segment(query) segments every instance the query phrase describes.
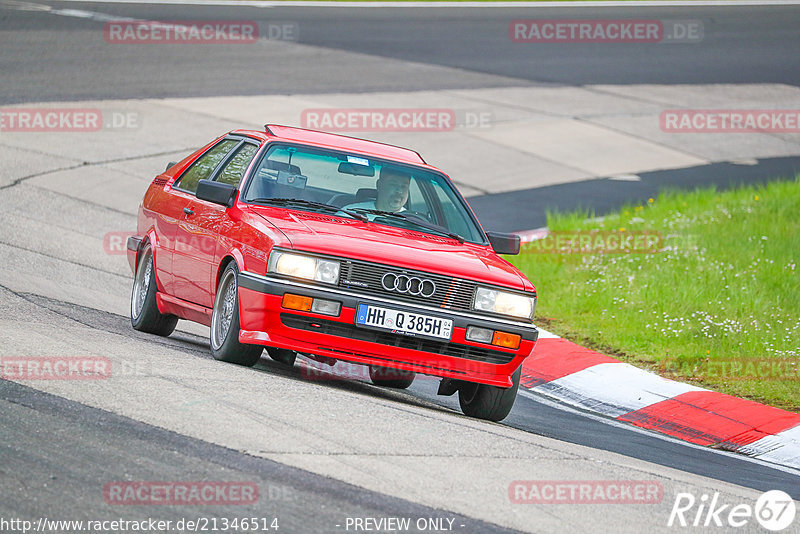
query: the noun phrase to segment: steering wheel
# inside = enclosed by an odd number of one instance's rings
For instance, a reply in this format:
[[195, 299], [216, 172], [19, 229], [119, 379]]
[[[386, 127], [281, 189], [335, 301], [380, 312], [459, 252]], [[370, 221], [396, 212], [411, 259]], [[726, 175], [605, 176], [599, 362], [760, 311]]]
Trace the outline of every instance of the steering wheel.
[[433, 222], [431, 215], [431, 213], [424, 213], [416, 211], [411, 210], [407, 210], [402, 213], [405, 215], [418, 218], [424, 220], [428, 222]]

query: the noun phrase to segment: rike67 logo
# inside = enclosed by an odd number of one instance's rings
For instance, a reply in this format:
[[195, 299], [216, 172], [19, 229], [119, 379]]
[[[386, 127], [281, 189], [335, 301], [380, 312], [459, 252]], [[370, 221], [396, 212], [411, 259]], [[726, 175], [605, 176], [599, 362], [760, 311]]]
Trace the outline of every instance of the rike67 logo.
[[712, 497], [704, 493], [699, 499], [690, 493], [678, 493], [667, 523], [668, 527], [722, 527], [729, 531], [733, 528], [740, 528], [751, 524], [753, 517], [765, 529], [776, 532], [785, 530], [793, 524], [796, 513], [796, 504], [787, 493], [779, 490], [772, 490], [764, 493], [757, 500], [754, 506], [742, 503], [736, 504], [721, 502], [719, 493], [715, 492]]

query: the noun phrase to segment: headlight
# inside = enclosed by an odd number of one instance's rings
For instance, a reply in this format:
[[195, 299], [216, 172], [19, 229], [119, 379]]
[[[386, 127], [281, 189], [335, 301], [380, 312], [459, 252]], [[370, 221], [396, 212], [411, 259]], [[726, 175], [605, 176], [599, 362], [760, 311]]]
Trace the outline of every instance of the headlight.
[[339, 279], [340, 263], [336, 261], [315, 257], [279, 251], [274, 251], [270, 254], [267, 271], [270, 272], [300, 278], [332, 284], [337, 284]]
[[484, 287], [478, 287], [475, 298], [473, 309], [477, 310], [518, 317], [528, 319], [532, 319], [535, 311], [535, 297], [530, 297], [514, 293], [506, 292]]

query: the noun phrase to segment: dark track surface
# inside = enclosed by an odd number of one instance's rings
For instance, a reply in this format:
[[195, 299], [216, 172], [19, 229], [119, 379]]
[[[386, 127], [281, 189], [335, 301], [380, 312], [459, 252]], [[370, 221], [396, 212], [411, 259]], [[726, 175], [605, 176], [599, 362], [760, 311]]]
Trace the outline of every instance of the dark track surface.
[[[33, 11], [18, 11], [0, 3], [0, 105], [28, 101], [306, 93], [427, 90], [533, 84], [577, 85], [594, 84], [640, 84], [773, 83], [800, 84], [800, 32], [795, 31], [800, 7], [558, 8], [400, 8], [396, 9], [276, 8], [40, 2], [58, 9], [76, 9], [111, 15], [160, 20], [254, 20], [260, 23], [288, 22], [297, 26], [299, 43], [320, 47], [299, 52], [280, 45], [124, 45], [107, 43], [103, 36], [104, 21]], [[508, 26], [513, 19], [619, 19], [695, 20], [703, 23], [704, 39], [698, 43], [620, 44], [522, 44], [509, 41]], [[345, 60], [331, 49], [452, 68], [436, 71], [371, 61]]]
[[[201, 517], [210, 519], [265, 518], [268, 525], [277, 517], [280, 532], [343, 532], [347, 517], [395, 517], [416, 518], [450, 518], [459, 532], [515, 532], [488, 523], [426, 507], [366, 490], [332, 479], [180, 435], [104, 411], [88, 407], [8, 381], [0, 380], [0, 411], [3, 415], [3, 431], [0, 435], [0, 456], [3, 460], [3, 498], [0, 504], [0, 517], [37, 518], [44, 515], [53, 519], [95, 520], [114, 519], [141, 521], [146, 517], [176, 522], [183, 518], [194, 521]], [[253, 505], [174, 506], [123, 506], [106, 504], [103, 491], [107, 482], [128, 480], [144, 481], [185, 480], [255, 483], [259, 488], [259, 497]]]
[[762, 159], [755, 165], [739, 165], [725, 162], [681, 169], [676, 169], [639, 173], [641, 181], [632, 182], [601, 178], [558, 185], [469, 198], [469, 202], [485, 229], [506, 232], [521, 231], [544, 227], [547, 223], [546, 212], [588, 210], [598, 217], [617, 210], [626, 204], [643, 203], [665, 189], [692, 189], [696, 187], [713, 187], [723, 190], [743, 185], [763, 184], [775, 179], [791, 179], [800, 172], [800, 156]]

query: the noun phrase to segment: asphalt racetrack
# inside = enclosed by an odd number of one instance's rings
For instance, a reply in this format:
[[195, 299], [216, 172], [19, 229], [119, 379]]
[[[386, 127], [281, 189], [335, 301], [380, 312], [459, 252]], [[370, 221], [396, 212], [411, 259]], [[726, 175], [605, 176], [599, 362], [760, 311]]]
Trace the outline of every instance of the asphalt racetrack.
[[[361, 7], [103, 3], [0, 0], [0, 109], [81, 108], [102, 110], [106, 121], [98, 132], [0, 132], [0, 356], [95, 356], [108, 358], [114, 371], [106, 381], [0, 381], [0, 531], [23, 532], [20, 520], [164, 520], [177, 532], [177, 522], [259, 518], [257, 531], [298, 532], [643, 532], [686, 530], [668, 524], [678, 494], [753, 506], [763, 491], [779, 489], [800, 500], [800, 477], [795, 470], [677, 441], [577, 411], [529, 393], [520, 393], [510, 417], [498, 425], [463, 417], [456, 397], [437, 397], [438, 381], [422, 376], [405, 392], [374, 387], [350, 368], [310, 379], [305, 358], [289, 370], [265, 357], [251, 370], [212, 360], [206, 328], [183, 321], [168, 339], [133, 332], [127, 315], [132, 276], [117, 241], [135, 228], [140, 197], [156, 173], [227, 130], [273, 122], [301, 125], [303, 110], [323, 108], [449, 108], [460, 124], [447, 132], [366, 131], [355, 135], [409, 146], [452, 175], [488, 229], [524, 230], [542, 226], [546, 208], [594, 207], [601, 212], [668, 186], [687, 187], [710, 181], [725, 186], [792, 175], [800, 166], [798, 133], [726, 134], [722, 137], [671, 136], [657, 128], [659, 113], [668, 108], [800, 108], [800, 7], [794, 5], [663, 7]], [[532, 19], [639, 19], [701, 23], [703, 38], [692, 42], [529, 45], [508, 39], [511, 20]], [[255, 20], [267, 35], [254, 45], [113, 44], [103, 35], [107, 21], [120, 20]], [[649, 504], [519, 504], [509, 490], [516, 481], [650, 481], [664, 489], [661, 498]], [[108, 501], [108, 485], [140, 481], [224, 481], [258, 486], [254, 502], [172, 506], [120, 505]], [[120, 526], [89, 529], [45, 523], [40, 532], [123, 531]], [[283, 39], [269, 39], [269, 28], [291, 28]], [[736, 532], [762, 532], [755, 518]], [[710, 522], [691, 531], [731, 531]], [[486, 128], [470, 128], [474, 117], [491, 119]], [[389, 518], [410, 520], [406, 530]]]

